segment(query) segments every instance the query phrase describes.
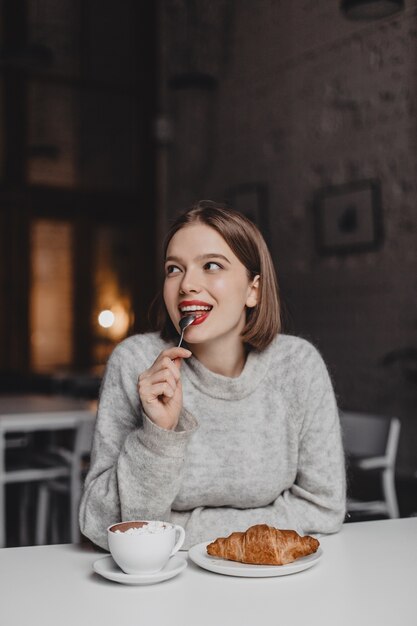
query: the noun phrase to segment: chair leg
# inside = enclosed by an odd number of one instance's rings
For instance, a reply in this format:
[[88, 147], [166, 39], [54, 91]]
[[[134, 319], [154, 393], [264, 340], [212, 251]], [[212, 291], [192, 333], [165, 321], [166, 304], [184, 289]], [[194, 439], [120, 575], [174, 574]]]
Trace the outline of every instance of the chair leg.
[[78, 518], [78, 511], [81, 492], [80, 476], [78, 476], [71, 481], [70, 506], [70, 525], [71, 543], [80, 543], [80, 532]]
[[54, 501], [52, 509], [51, 516], [51, 544], [57, 544], [61, 542], [60, 531], [60, 521], [59, 498], [55, 496]]
[[[6, 530], [6, 485], [2, 480], [0, 483], [0, 548], [6, 547], [7, 543]], [[0, 432], [0, 455], [1, 453], [1, 434]]]
[[19, 544], [22, 546], [30, 544], [28, 529], [30, 500], [31, 490], [32, 484], [20, 484], [20, 492], [19, 523]]
[[37, 513], [35, 545], [47, 545], [47, 527], [49, 507], [49, 491], [47, 485], [41, 483], [39, 486], [38, 500], [37, 507]]
[[397, 499], [396, 494], [394, 473], [392, 469], [388, 468], [389, 469], [384, 470], [382, 476], [382, 483], [385, 500], [387, 504], [388, 513], [389, 517], [394, 519], [399, 517], [399, 512]]

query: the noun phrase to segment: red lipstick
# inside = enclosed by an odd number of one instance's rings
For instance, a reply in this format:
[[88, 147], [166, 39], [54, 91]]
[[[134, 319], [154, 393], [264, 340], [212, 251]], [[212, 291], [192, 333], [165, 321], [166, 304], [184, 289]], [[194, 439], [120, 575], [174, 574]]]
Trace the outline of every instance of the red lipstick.
[[188, 301], [183, 301], [179, 303], [179, 308], [187, 306], [211, 306], [209, 307], [213, 306], [206, 302], [198, 300], [192, 300]]
[[[180, 303], [179, 306], [180, 313], [182, 317], [190, 315], [195, 315], [195, 318], [191, 325], [198, 325], [204, 322], [207, 318], [212, 309], [212, 305], [206, 302], [198, 300], [185, 300]], [[206, 311], [181, 311], [181, 307], [187, 307], [190, 306], [210, 307], [210, 310]]]
[[201, 315], [198, 315], [195, 319], [190, 325], [196, 325], [200, 324], [206, 320], [210, 312], [209, 311]]

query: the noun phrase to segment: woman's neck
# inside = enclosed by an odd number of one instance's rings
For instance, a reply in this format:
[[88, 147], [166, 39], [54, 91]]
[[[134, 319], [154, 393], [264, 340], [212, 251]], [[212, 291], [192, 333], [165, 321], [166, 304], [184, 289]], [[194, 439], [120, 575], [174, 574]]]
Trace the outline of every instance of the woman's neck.
[[243, 342], [229, 342], [222, 340], [220, 341], [211, 343], [189, 345], [189, 347], [195, 357], [208, 369], [214, 373], [233, 378], [238, 377], [241, 373], [244, 367], [246, 360], [246, 351]]

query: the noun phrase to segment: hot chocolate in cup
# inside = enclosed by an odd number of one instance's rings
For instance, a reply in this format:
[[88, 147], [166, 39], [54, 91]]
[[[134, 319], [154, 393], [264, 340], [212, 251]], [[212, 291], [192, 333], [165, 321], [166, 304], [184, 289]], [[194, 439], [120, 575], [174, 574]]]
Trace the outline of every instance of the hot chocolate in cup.
[[109, 549], [114, 560], [121, 569], [127, 574], [146, 575], [159, 572], [173, 555], [180, 549], [184, 542], [185, 532], [181, 526], [158, 520], [140, 520], [116, 523], [108, 527], [107, 532]]

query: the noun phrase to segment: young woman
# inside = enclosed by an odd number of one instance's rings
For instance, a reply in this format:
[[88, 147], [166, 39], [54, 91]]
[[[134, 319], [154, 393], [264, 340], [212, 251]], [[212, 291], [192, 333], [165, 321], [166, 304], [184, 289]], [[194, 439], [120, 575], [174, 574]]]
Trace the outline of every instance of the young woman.
[[[302, 532], [332, 533], [339, 530], [345, 516], [345, 471], [337, 407], [328, 372], [317, 350], [304, 339], [280, 334], [279, 303], [274, 268], [266, 245], [256, 226], [241, 214], [204, 200], [176, 220], [168, 234], [165, 247], [165, 274], [160, 332], [133, 336], [118, 345], [109, 359], [101, 391], [91, 462], [80, 507], [80, 530], [95, 543], [107, 549], [106, 527], [117, 521], [140, 519], [168, 520], [183, 526], [186, 532], [186, 547], [261, 523]], [[186, 347], [178, 347], [180, 318], [193, 313], [195, 320], [185, 331]]]

